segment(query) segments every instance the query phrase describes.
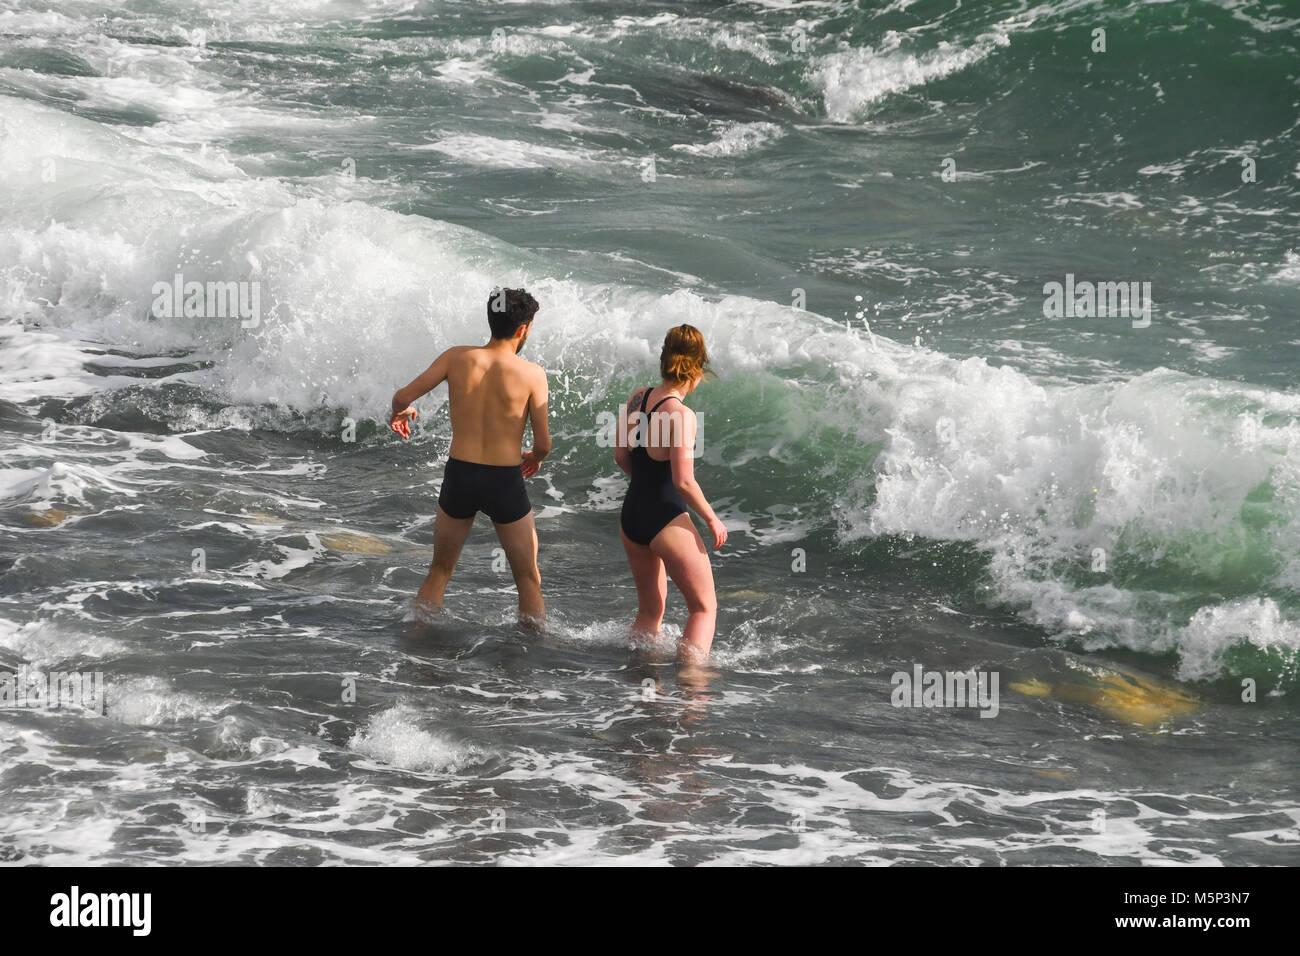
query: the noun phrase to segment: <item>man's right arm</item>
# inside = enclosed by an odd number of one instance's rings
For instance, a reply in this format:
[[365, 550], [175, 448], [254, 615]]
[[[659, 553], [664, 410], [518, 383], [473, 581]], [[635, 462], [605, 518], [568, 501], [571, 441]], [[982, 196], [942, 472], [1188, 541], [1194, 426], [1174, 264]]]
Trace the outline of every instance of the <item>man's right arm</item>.
[[455, 349], [450, 349], [441, 353], [428, 368], [409, 384], [396, 392], [392, 401], [392, 414], [390, 418], [390, 428], [404, 438], [409, 438], [411, 422], [419, 415], [412, 403], [435, 388], [446, 379], [450, 363], [450, 356]]

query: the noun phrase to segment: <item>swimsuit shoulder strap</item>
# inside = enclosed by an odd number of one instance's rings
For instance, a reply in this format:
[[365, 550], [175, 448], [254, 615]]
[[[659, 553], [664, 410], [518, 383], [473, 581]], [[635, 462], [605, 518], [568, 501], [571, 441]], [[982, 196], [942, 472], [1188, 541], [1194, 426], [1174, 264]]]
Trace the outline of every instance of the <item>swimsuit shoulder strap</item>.
[[[663, 403], [672, 399], [677, 399], [677, 396], [673, 395], [669, 395], [661, 399], [656, 405], [651, 408], [650, 413], [653, 414]], [[644, 400], [642, 406], [644, 410]], [[647, 396], [649, 394], [647, 391]]]
[[644, 414], [646, 411], [646, 403], [650, 394], [654, 387], [648, 387], [643, 391], [640, 406], [640, 411]]

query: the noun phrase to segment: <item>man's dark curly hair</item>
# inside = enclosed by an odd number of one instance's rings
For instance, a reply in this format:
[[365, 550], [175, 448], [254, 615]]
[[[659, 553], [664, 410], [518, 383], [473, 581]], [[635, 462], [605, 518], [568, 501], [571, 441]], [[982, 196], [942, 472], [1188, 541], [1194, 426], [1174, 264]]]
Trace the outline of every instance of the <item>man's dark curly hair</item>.
[[538, 302], [524, 289], [497, 289], [493, 290], [489, 296], [487, 304], [487, 314], [492, 336], [496, 339], [510, 339], [519, 327], [530, 322], [539, 308]]

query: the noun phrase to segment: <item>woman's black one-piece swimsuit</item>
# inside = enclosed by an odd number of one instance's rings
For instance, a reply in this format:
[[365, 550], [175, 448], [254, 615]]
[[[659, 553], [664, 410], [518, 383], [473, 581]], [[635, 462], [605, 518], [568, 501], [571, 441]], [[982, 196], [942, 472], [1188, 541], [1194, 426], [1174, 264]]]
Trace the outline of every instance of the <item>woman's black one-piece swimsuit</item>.
[[[621, 527], [629, 539], [636, 543], [647, 546], [659, 532], [679, 515], [687, 512], [686, 505], [673, 481], [671, 462], [652, 459], [645, 447], [638, 445], [630, 450], [630, 484], [621, 510]], [[646, 389], [639, 410], [645, 414], [647, 401], [652, 389]], [[671, 395], [660, 400], [650, 411], [651, 416], [664, 402], [677, 397]]]

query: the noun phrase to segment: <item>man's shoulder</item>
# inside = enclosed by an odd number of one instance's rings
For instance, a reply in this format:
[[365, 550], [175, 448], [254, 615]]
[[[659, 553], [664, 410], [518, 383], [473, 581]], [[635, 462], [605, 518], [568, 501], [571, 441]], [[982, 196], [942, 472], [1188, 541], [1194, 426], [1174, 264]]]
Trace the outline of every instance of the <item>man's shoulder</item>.
[[524, 372], [535, 379], [546, 380], [546, 372], [543, 366], [535, 362], [520, 357], [519, 361]]
[[442, 352], [439, 357], [450, 360], [463, 356], [467, 352], [472, 350], [474, 346], [457, 345], [449, 347]]

